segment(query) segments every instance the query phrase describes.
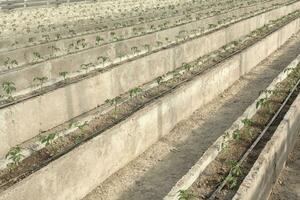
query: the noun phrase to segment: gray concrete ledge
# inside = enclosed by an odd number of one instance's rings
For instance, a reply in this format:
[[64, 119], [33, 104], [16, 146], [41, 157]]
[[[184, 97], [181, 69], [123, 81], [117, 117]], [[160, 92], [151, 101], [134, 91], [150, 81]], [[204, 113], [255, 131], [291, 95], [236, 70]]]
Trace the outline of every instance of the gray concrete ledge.
[[222, 92], [229, 87], [243, 75], [248, 72], [262, 60], [279, 47], [294, 33], [300, 28], [300, 19], [297, 19], [262, 40], [251, 47], [198, 76], [191, 81], [184, 84], [172, 92], [154, 101], [125, 120], [115, 126], [56, 160], [19, 182], [4, 191], [0, 192], [0, 200], [25, 200], [29, 199], [34, 200], [71, 200], [80, 199], [111, 175], [142, 153], [153, 144], [168, 133], [177, 123], [190, 115], [197, 109], [206, 104]]

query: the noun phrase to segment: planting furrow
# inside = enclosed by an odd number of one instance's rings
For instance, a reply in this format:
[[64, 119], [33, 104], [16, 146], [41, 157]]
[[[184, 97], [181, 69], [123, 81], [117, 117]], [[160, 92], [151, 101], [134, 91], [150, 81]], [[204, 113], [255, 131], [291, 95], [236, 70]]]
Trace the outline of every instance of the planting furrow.
[[[223, 93], [211, 103], [195, 112], [191, 117], [179, 123], [168, 135], [152, 146], [135, 160], [119, 171], [108, 179], [97, 188], [84, 198], [84, 200], [107, 199], [105, 200], [120, 199], [128, 199], [132, 200], [145, 199], [162, 199], [169, 192], [171, 187], [194, 165], [211, 144], [227, 130], [235, 119], [239, 117], [248, 106], [259, 96], [259, 92], [267, 87], [272, 81], [300, 52], [299, 44], [300, 40], [298, 33], [296, 40], [295, 38], [268, 59], [260, 64], [252, 71]], [[178, 199], [178, 192], [180, 188], [177, 188], [174, 198], [169, 197], [165, 199]], [[196, 176], [195, 171], [192, 175]]]
[[[142, 63], [135, 61], [130, 62], [118, 67], [112, 68], [108, 71], [105, 71], [97, 76], [89, 78], [83, 77], [84, 80], [71, 84], [43, 94], [2, 108], [1, 113], [6, 120], [2, 121], [1, 129], [3, 140], [1, 138], [1, 149], [2, 155], [6, 153], [9, 148], [25, 141], [35, 136], [41, 131], [45, 131], [65, 122], [102, 104], [106, 99], [115, 97], [135, 87], [158, 77], [175, 68], [173, 63], [177, 62], [180, 67], [180, 57], [172, 56], [172, 54], [176, 54], [180, 51], [182, 60], [184, 58], [183, 52], [188, 49], [185, 56], [189, 57], [191, 62], [197, 55], [206, 54], [196, 51], [200, 49], [195, 46], [195, 41], [190, 41], [181, 45], [182, 51], [177, 47], [175, 51], [172, 49], [167, 49], [159, 52], [151, 56], [149, 60]], [[231, 27], [227, 27], [227, 30], [219, 30], [215, 36], [208, 37], [208, 35], [197, 41], [200, 44], [207, 40], [220, 41], [220, 46], [216, 44], [210, 48], [219, 48], [226, 43], [223, 37], [226, 32], [231, 33], [239, 26], [245, 26], [241, 21], [241, 24], [236, 24]], [[164, 53], [166, 59], [174, 59], [174, 61], [157, 62], [155, 56], [160, 56]], [[282, 44], [288, 37], [292, 35], [293, 31], [289, 31], [284, 38], [279, 40], [279, 44]], [[24, 119], [25, 113], [36, 113], [35, 117]], [[246, 22], [252, 24], [256, 19], [249, 18]], [[122, 85], [111, 85], [112, 76], [114, 81]], [[276, 49], [269, 48], [269, 53]], [[195, 51], [194, 58], [190, 52]], [[143, 70], [146, 73], [136, 73]], [[84, 93], [75, 91], [80, 91], [84, 88]], [[12, 137], [15, 133], [19, 137]], [[150, 68], [155, 71], [146, 71]], [[138, 77], [135, 80], [129, 77]], [[157, 67], [157, 72], [152, 68]], [[207, 47], [204, 51], [210, 51]], [[93, 95], [95, 98], [88, 98]], [[289, 17], [283, 19], [289, 20]], [[294, 22], [293, 26], [298, 24]], [[145, 79], [148, 75], [149, 79]], [[127, 75], [132, 73], [132, 76]], [[72, 104], [69, 103], [71, 100]]]
[[[277, 30], [273, 29], [271, 33], [265, 30], [268, 35], [261, 38], [249, 47], [245, 46], [244, 49], [210, 69], [204, 71], [200, 71], [193, 76], [193, 71], [181, 77], [176, 75], [174, 81], [168, 82], [167, 85], [162, 85], [157, 97], [155, 91], [146, 94], [142, 99], [134, 98], [132, 100], [134, 104], [128, 104], [121, 110], [117, 107], [111, 111], [110, 116], [102, 116], [93, 123], [89, 123], [87, 132], [74, 134], [73, 136], [83, 136], [83, 138], [73, 137], [62, 138], [53, 150], [51, 145], [41, 152], [36, 152], [39, 157], [47, 160], [40, 165], [30, 165], [31, 167], [38, 168], [26, 172], [24, 176], [11, 177], [11, 183], [3, 187], [0, 195], [0, 199], [16, 199], [20, 197], [33, 199], [36, 198], [42, 199], [49, 198], [49, 191], [52, 199], [77, 199], [84, 196], [87, 192], [107, 178], [110, 175], [140, 154], [160, 138], [165, 135], [181, 120], [187, 117], [197, 108], [202, 107], [230, 86], [243, 75], [250, 71], [254, 66], [282, 45], [291, 35], [286, 34], [287, 31], [290, 34], [295, 33], [299, 24], [298, 19], [294, 20], [283, 26]], [[77, 172], [76, 176], [72, 176], [70, 172], [63, 170], [68, 166], [72, 167], [72, 169]], [[60, 152], [60, 147], [69, 143], [74, 143], [74, 145]], [[15, 173], [9, 173], [13, 176], [18, 175], [18, 170], [22, 169], [22, 163]], [[118, 124], [111, 123], [112, 119], [117, 119]], [[48, 187], [50, 182], [56, 187]], [[3, 176], [2, 182], [8, 177]], [[92, 134], [85, 138], [85, 134]], [[152, 97], [151, 99], [147, 100], [147, 96]], [[43, 181], [43, 184], [38, 184], [39, 181]], [[269, 49], [264, 48], [267, 44]], [[185, 103], [188, 99], [189, 105]], [[35, 160], [28, 162], [32, 164]], [[111, 101], [115, 106], [115, 101]], [[256, 54], [259, 50], [260, 54]], [[35, 184], [31, 184], [32, 180]], [[63, 183], [63, 187], [59, 186]]]

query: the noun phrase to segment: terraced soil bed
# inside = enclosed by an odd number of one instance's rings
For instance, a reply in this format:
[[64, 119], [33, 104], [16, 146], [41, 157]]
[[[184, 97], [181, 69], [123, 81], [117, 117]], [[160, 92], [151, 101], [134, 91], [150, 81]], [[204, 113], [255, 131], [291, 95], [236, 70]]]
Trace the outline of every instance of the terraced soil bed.
[[[102, 133], [105, 130], [111, 127], [125, 119], [133, 113], [147, 105], [154, 100], [170, 92], [181, 85], [183, 83], [191, 80], [196, 76], [211, 68], [218, 63], [223, 61], [255, 43], [269, 34], [293, 20], [299, 17], [299, 11], [288, 16], [276, 21], [271, 24], [267, 25], [262, 28], [251, 33], [251, 34], [240, 41], [227, 45], [222, 49], [213, 53], [209, 56], [204, 56], [193, 63], [183, 64], [182, 68], [166, 75], [166, 77], [160, 77], [156, 80], [157, 86], [144, 91], [139, 88], [135, 88], [129, 92], [131, 94], [125, 94], [107, 101], [108, 104], [111, 104], [111, 109], [105, 113], [101, 113], [93, 120], [89, 123], [76, 124], [76, 122], [71, 122], [69, 127], [77, 126], [78, 130], [64, 137], [61, 137], [55, 140], [55, 134], [47, 138], [41, 136], [41, 141], [45, 141], [46, 147], [38, 151], [33, 152], [31, 155], [23, 160], [21, 160], [24, 156], [19, 146], [14, 148], [7, 154], [7, 158], [13, 162], [8, 167], [0, 172], [1, 191], [13, 184], [26, 177], [30, 174], [70, 151], [79, 145]], [[126, 102], [122, 103], [125, 96], [130, 97]], [[164, 80], [168, 76], [172, 76], [169, 80]]]
[[[189, 196], [189, 199], [232, 199], [240, 184], [250, 170], [262, 150], [273, 134], [296, 97], [299, 95], [300, 87], [298, 84], [296, 89], [292, 94], [287, 103], [280, 112], [276, 119], [272, 123], [269, 129], [265, 133], [246, 159], [240, 165], [239, 161], [274, 116], [277, 111], [288, 96], [290, 92], [298, 83], [300, 78], [300, 65], [298, 65], [285, 80], [276, 85], [274, 90], [261, 91], [266, 95], [257, 102], [258, 112], [250, 119], [245, 118], [243, 121], [244, 127], [234, 131], [232, 140], [223, 143], [222, 150], [215, 160], [211, 163], [199, 177], [195, 183], [186, 191], [181, 191], [180, 196]], [[216, 192], [218, 188], [222, 183], [226, 183], [224, 187], [221, 191]]]

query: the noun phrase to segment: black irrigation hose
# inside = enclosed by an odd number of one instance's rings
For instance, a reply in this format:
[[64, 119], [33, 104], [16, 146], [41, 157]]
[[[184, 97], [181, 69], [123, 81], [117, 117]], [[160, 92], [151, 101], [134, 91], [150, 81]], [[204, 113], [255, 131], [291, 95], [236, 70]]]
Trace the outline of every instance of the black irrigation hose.
[[[42, 162], [37, 166], [32, 167], [22, 174], [9, 180], [10, 181], [3, 183], [5, 184], [0, 185], [0, 188], [15, 183], [31, 174], [41, 169], [50, 163], [56, 160], [70, 152], [74, 149], [82, 145], [93, 138], [99, 135], [105, 131], [109, 129], [128, 118], [132, 113], [137, 112], [137, 111], [142, 109], [153, 102], [153, 100], [157, 99], [165, 95], [170, 93], [176, 88], [187, 82], [189, 82], [194, 79], [194, 77], [201, 74], [210, 68], [212, 66], [209, 66], [203, 70], [196, 73], [193, 73], [191, 77], [177, 83], [168, 90], [157, 95], [151, 99], [146, 103], [137, 107], [136, 107], [135, 111], [124, 116], [105, 128], [105, 129], [97, 131], [90, 135], [84, 139], [79, 143], [77, 143], [65, 149], [65, 150]], [[295, 19], [300, 17], [296, 16], [279, 27], [271, 31], [265, 33], [261, 38], [255, 39], [247, 46], [243, 47], [235, 52], [232, 53], [216, 62], [211, 65], [215, 67], [217, 66], [222, 62], [231, 58], [231, 57], [252, 46], [252, 44], [256, 43], [262, 40], [268, 35], [269, 35], [283, 27], [287, 24], [294, 20]]]
[[[299, 79], [295, 86], [292, 89], [289, 94], [285, 99], [285, 100], [272, 118], [267, 125], [263, 130], [252, 144], [248, 149], [243, 155], [241, 159], [238, 161], [237, 165], [241, 166], [243, 162], [244, 162], [255, 147], [264, 135], [269, 129], [270, 127], [277, 118], [280, 113], [289, 100], [292, 95], [296, 90], [298, 87], [300, 83], [300, 79]], [[208, 199], [208, 200], [212, 200], [216, 198], [220, 191], [223, 189], [227, 182], [227, 177], [230, 176], [230, 172], [229, 172], [225, 179], [222, 182], [212, 194]]]

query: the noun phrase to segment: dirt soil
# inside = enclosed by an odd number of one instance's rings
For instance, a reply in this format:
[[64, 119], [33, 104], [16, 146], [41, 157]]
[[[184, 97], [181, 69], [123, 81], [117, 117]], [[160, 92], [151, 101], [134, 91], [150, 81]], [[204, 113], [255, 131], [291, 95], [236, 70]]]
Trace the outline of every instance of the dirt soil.
[[282, 171], [275, 185], [272, 190], [272, 192], [269, 198], [269, 200], [299, 200], [300, 198], [300, 134], [297, 139], [295, 147], [293, 151], [290, 155], [285, 167]]
[[162, 199], [170, 190], [175, 183], [193, 166], [206, 150], [225, 130], [229, 128], [232, 124], [258, 96], [260, 91], [266, 88], [271, 82], [300, 52], [300, 33], [285, 45], [260, 64], [247, 75], [239, 80], [236, 84], [229, 89], [204, 108], [197, 110], [187, 119], [181, 122], [173, 129], [169, 135], [159, 141], [151, 147], [144, 153], [105, 181], [84, 198], [84, 200], [142, 200]]

